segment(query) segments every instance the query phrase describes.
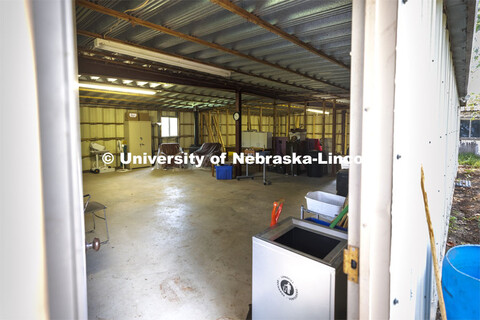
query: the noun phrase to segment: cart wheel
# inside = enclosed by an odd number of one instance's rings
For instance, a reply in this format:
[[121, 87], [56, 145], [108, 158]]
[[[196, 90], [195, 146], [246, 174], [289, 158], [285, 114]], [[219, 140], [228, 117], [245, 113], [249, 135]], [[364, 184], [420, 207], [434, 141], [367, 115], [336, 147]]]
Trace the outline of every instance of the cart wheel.
[[99, 174], [100, 172], [100, 170], [99, 169], [95, 169], [93, 172], [96, 174]]

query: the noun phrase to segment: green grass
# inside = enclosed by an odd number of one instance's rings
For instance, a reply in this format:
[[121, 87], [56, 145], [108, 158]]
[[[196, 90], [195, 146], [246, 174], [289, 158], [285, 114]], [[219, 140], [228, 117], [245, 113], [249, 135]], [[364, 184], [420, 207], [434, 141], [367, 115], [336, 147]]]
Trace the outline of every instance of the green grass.
[[459, 154], [459, 164], [462, 165], [466, 165], [471, 166], [475, 168], [480, 168], [480, 156], [472, 153], [462, 153], [464, 154]]
[[450, 229], [455, 231], [456, 230], [458, 229], [457, 225], [456, 227], [457, 217], [453, 216], [450, 216], [449, 227]]

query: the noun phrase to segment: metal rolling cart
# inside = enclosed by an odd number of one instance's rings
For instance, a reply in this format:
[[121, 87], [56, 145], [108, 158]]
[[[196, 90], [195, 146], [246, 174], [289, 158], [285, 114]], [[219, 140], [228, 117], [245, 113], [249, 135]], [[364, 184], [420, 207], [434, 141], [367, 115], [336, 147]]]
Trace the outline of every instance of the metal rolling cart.
[[[271, 185], [271, 181], [267, 180], [266, 171], [266, 169], [267, 165], [265, 160], [262, 166], [263, 182], [264, 185]], [[271, 154], [271, 151], [263, 151], [259, 152], [261, 156], [266, 156]]]
[[[237, 176], [236, 178], [238, 181], [242, 179], [254, 179], [254, 177], [253, 175], [249, 175], [249, 164], [247, 163], [245, 164], [246, 168], [246, 174], [243, 176]], [[250, 155], [255, 155], [255, 151], [253, 150], [245, 149], [244, 152], [245, 156]]]

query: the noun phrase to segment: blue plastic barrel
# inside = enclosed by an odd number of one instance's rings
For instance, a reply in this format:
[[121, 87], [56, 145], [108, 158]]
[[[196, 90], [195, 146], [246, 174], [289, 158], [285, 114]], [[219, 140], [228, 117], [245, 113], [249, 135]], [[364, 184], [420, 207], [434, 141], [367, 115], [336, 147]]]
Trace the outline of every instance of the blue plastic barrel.
[[454, 247], [448, 251], [443, 262], [442, 277], [442, 287], [447, 315], [447, 319], [480, 319], [480, 245], [462, 245]]

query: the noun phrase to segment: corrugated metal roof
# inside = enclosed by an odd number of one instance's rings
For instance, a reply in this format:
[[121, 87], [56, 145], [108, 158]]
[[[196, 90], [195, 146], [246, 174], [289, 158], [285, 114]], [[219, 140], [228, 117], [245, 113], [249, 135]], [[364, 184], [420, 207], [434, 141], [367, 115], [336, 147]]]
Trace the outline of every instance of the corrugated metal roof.
[[[119, 19], [110, 15], [98, 12], [82, 5], [76, 5], [77, 30], [90, 32], [184, 57], [234, 71], [228, 81], [235, 83], [240, 87], [248, 85], [273, 93], [279, 100], [298, 101], [332, 98], [341, 98], [348, 103], [350, 78], [349, 69], [333, 63], [222, 7], [207, 0], [186, 1], [182, 0], [151, 0], [141, 8], [135, 11], [145, 0], [125, 1], [99, 0], [92, 3], [144, 20], [223, 47], [254, 58], [243, 57]], [[248, 0], [233, 0], [232, 3], [290, 34], [346, 65], [350, 64], [352, 0], [268, 0], [264, 1]], [[472, 21], [471, 6], [475, 7], [475, 0], [447, 0], [445, 4], [448, 20], [459, 95], [465, 95], [470, 61]], [[79, 48], [91, 48], [94, 36], [78, 35], [77, 41]], [[208, 91], [208, 95], [233, 95], [218, 89], [200, 89]], [[119, 55], [113, 55], [113, 59], [120, 59]], [[181, 97], [189, 100], [189, 95]]]
[[[77, 29], [96, 33], [110, 37], [217, 65], [229, 69], [238, 70], [244, 73], [234, 72], [230, 78], [236, 82], [269, 87], [278, 91], [278, 95], [297, 93], [306, 95], [299, 99], [322, 93], [329, 95], [348, 96], [350, 70], [330, 62], [255, 24], [207, 0], [190, 1], [172, 0], [150, 1], [141, 9], [127, 13], [133, 16], [222, 46], [292, 70], [290, 72], [169, 35], [138, 25], [133, 25], [128, 22], [77, 5]], [[295, 0], [291, 1], [233, 1], [236, 5], [293, 35], [347, 65], [350, 63], [351, 1], [344, 0], [340, 1]], [[139, 6], [144, 1], [97, 1], [99, 5], [121, 12]], [[91, 47], [94, 38], [78, 35], [78, 45], [81, 49]], [[310, 78], [312, 77], [331, 82], [337, 86], [332, 86]], [[260, 78], [245, 73], [261, 76]]]
[[455, 71], [458, 94], [462, 98], [467, 95], [468, 83], [469, 79], [473, 37], [476, 11], [476, 1], [472, 0], [447, 0], [445, 3], [445, 8], [447, 15], [447, 26], [450, 34], [451, 48]]

